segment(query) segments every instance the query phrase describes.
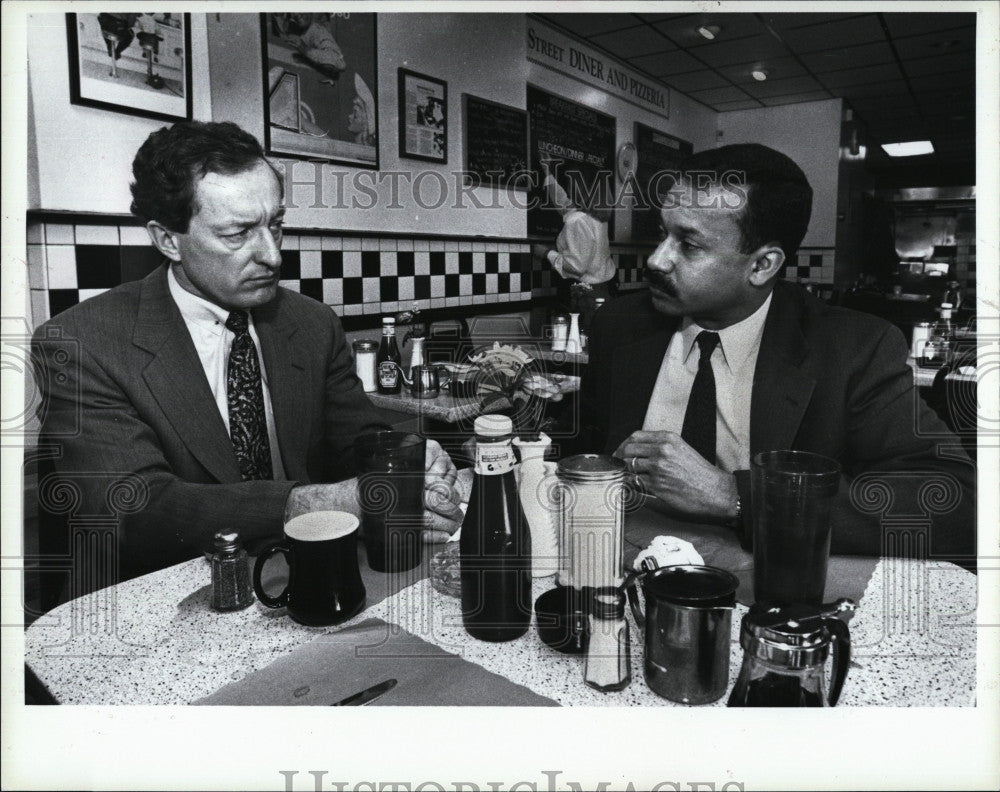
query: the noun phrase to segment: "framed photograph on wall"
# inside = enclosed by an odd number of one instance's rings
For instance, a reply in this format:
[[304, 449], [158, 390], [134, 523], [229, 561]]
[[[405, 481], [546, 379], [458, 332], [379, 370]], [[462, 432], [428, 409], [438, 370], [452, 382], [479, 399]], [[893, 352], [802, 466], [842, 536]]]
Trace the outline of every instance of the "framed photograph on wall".
[[447, 161], [448, 146], [447, 119], [447, 82], [401, 68], [398, 72], [399, 132], [399, 157], [442, 163]]
[[92, 13], [66, 14], [70, 78], [70, 97], [73, 104], [170, 121], [190, 120], [192, 116], [191, 31], [190, 14], [154, 13]]
[[334, 162], [365, 168], [378, 168], [378, 139], [376, 15], [372, 13], [265, 13], [261, 16], [261, 30], [266, 151], [275, 156]]

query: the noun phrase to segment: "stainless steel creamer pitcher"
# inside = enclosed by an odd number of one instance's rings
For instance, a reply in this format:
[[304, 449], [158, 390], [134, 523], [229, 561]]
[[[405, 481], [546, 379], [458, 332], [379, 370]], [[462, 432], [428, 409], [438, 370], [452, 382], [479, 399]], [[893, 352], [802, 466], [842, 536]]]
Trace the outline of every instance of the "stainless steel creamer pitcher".
[[[728, 702], [728, 706], [767, 707], [774, 706], [813, 707], [835, 706], [843, 687], [850, 660], [850, 638], [847, 624], [838, 618], [838, 614], [855, 610], [856, 604], [847, 598], [823, 605], [795, 604], [781, 607], [753, 606], [743, 619], [740, 640], [744, 653], [742, 668]], [[829, 695], [826, 690], [825, 662], [832, 652], [833, 660]]]

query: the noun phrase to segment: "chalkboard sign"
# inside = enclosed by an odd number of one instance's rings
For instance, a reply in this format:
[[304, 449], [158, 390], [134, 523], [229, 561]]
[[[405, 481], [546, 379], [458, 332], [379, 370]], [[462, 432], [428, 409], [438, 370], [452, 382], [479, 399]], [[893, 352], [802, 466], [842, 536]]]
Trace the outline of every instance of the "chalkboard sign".
[[615, 151], [615, 119], [611, 116], [527, 85], [527, 108], [529, 124], [529, 153], [531, 166], [538, 176], [529, 198], [528, 235], [552, 240], [562, 228], [562, 218], [558, 211], [547, 207], [541, 187], [542, 175], [541, 164], [542, 156], [557, 164], [557, 180], [570, 196], [576, 196], [580, 187], [613, 202], [613, 174]]
[[[674, 170], [683, 159], [693, 153], [692, 144], [637, 122], [635, 126], [634, 142], [636, 146], [637, 162], [635, 176], [638, 189], [645, 200], [637, 202], [632, 214], [632, 241], [650, 241], [659, 239], [659, 222], [655, 199], [650, 193], [651, 183], [656, 175], [663, 171]], [[658, 186], [662, 194], [672, 186], [670, 182], [661, 180]], [[657, 183], [651, 186], [656, 189]]]
[[489, 187], [528, 190], [527, 163], [527, 115], [525, 111], [468, 94], [463, 95], [465, 171], [467, 171], [466, 182]]

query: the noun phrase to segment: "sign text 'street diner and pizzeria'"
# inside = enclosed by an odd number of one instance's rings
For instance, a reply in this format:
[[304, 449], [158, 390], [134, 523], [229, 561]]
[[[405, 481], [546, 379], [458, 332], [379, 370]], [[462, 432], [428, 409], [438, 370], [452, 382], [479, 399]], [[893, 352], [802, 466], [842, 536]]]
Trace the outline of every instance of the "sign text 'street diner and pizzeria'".
[[669, 117], [669, 89], [655, 82], [611, 58], [585, 46], [557, 30], [532, 19], [527, 24], [527, 56], [530, 61], [554, 69], [666, 118]]

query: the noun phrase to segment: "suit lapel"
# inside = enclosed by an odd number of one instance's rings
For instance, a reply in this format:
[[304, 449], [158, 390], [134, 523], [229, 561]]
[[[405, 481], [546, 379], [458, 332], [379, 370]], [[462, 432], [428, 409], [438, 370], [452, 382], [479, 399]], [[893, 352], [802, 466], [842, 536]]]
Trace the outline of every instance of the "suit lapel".
[[241, 481], [240, 471], [230, 439], [206, 379], [199, 357], [179, 311], [169, 294], [166, 277], [166, 266], [144, 279], [139, 304], [139, 312], [133, 336], [133, 343], [151, 354], [152, 359], [141, 373], [153, 397], [192, 455], [220, 482]]
[[275, 429], [287, 478], [295, 480], [308, 480], [309, 476], [305, 467], [308, 439], [308, 419], [302, 413], [302, 405], [306, 403], [304, 395], [308, 393], [310, 385], [307, 362], [300, 338], [296, 339], [299, 328], [289, 311], [283, 308], [281, 297], [266, 306], [254, 310], [254, 323], [260, 340], [275, 421]]
[[657, 314], [646, 332], [639, 332], [639, 338], [616, 347], [613, 353], [616, 373], [611, 377], [611, 392], [608, 438], [609, 451], [613, 451], [628, 435], [642, 427], [652, 392], [655, 385], [668, 344], [679, 323], [677, 319], [668, 319]]
[[815, 386], [815, 378], [801, 370], [801, 364], [809, 351], [794, 302], [788, 291], [779, 283], [776, 287], [764, 329], [754, 377], [750, 425], [750, 456], [760, 451], [791, 448]]

